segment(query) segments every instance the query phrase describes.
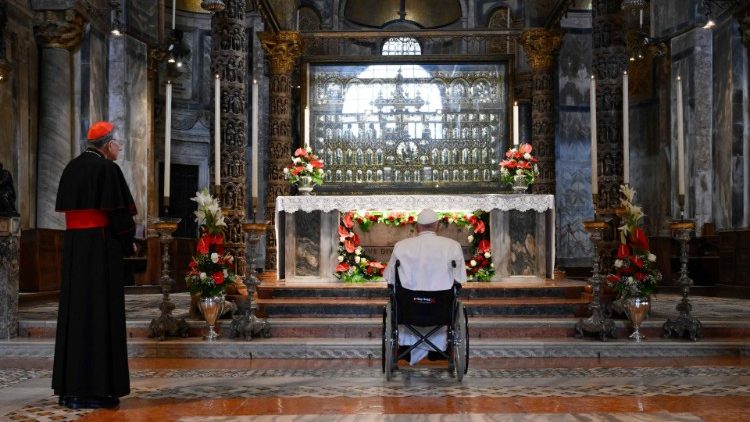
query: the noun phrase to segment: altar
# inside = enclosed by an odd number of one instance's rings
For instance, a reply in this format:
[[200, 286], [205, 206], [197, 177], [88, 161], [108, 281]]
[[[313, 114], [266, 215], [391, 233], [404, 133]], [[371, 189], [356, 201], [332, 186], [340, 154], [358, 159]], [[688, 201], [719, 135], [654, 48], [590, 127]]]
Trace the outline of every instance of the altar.
[[[465, 195], [399, 195], [321, 196], [279, 196], [276, 202], [277, 269], [279, 279], [294, 283], [334, 282], [342, 241], [338, 230], [342, 215], [351, 211], [408, 212], [416, 212], [425, 208], [431, 208], [439, 212], [470, 213], [478, 209], [489, 213], [489, 239], [494, 270], [493, 281], [522, 276], [553, 278], [555, 257], [555, 212], [553, 195], [512, 194], [469, 194]], [[414, 231], [408, 229], [394, 232], [384, 236], [368, 236], [362, 243], [362, 249], [380, 257], [387, 262], [389, 248], [401, 237], [413, 235]], [[448, 230], [448, 236], [453, 237], [465, 246], [455, 231]], [[520, 256], [527, 256], [525, 267], [519, 269]], [[469, 230], [463, 238], [471, 235]], [[446, 235], [441, 228], [440, 235]]]

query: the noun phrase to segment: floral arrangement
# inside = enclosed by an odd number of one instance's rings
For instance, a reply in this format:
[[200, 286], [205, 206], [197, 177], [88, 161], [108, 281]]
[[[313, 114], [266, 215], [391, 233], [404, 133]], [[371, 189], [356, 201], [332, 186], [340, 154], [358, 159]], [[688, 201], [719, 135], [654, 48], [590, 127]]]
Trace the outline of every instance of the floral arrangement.
[[514, 176], [519, 175], [525, 176], [526, 180], [529, 185], [534, 183], [536, 177], [539, 173], [537, 163], [537, 159], [531, 155], [532, 147], [529, 143], [525, 143], [518, 146], [514, 146], [505, 153], [506, 159], [500, 162], [500, 173], [501, 181], [505, 183], [512, 184]]
[[[342, 215], [338, 230], [339, 237], [338, 258], [339, 263], [335, 272], [336, 277], [347, 282], [364, 282], [382, 277], [385, 265], [366, 254], [361, 246], [359, 237], [354, 231], [354, 223], [358, 224], [361, 231], [367, 231], [375, 224], [384, 224], [397, 227], [416, 223], [416, 213], [394, 212], [370, 212], [360, 213], [353, 210]], [[438, 213], [440, 220], [443, 224], [454, 224], [471, 231], [468, 240], [474, 252], [471, 258], [465, 262], [465, 268], [470, 279], [481, 281], [489, 281], [495, 273], [494, 266], [491, 259], [489, 235], [486, 230], [489, 220], [489, 214], [482, 211], [477, 211], [471, 214], [451, 212], [442, 212]]]
[[[363, 282], [382, 277], [386, 265], [374, 259], [369, 255], [365, 254], [360, 242], [359, 236], [353, 231], [354, 227], [355, 212], [351, 211], [343, 214], [339, 224], [338, 231], [339, 236], [338, 257], [339, 264], [337, 266], [334, 274], [337, 278], [347, 282]], [[369, 215], [368, 218], [360, 217], [357, 219], [363, 227], [369, 228], [372, 223]], [[365, 221], [369, 222], [369, 224], [363, 222]]]
[[439, 213], [442, 222], [446, 224], [455, 224], [468, 230], [472, 233], [466, 238], [474, 251], [470, 259], [465, 262], [465, 266], [469, 280], [484, 281], [490, 281], [495, 273], [494, 265], [491, 258], [491, 246], [487, 229], [489, 222], [489, 213], [482, 211], [476, 211], [471, 214], [457, 213]]
[[320, 185], [323, 183], [324, 171], [323, 172], [324, 165], [323, 161], [313, 153], [311, 147], [305, 147], [296, 149], [292, 158], [292, 163], [283, 169], [284, 175], [292, 185], [299, 183], [301, 178], [305, 177], [309, 177], [314, 185]]
[[645, 297], [655, 292], [658, 282], [663, 278], [660, 272], [656, 267], [656, 256], [649, 251], [649, 242], [642, 228], [638, 226], [640, 220], [644, 215], [641, 208], [633, 204], [635, 191], [625, 184], [620, 187], [622, 195], [621, 204], [624, 208], [623, 225], [619, 227], [620, 239], [614, 264], [615, 273], [607, 276], [607, 281], [617, 292], [618, 299], [626, 299], [632, 297]]
[[234, 257], [230, 254], [226, 254], [223, 242], [223, 229], [226, 225], [217, 199], [213, 198], [207, 189], [196, 193], [196, 197], [190, 199], [198, 203], [198, 208], [194, 213], [202, 234], [197, 243], [196, 252], [189, 264], [189, 270], [185, 278], [186, 283], [191, 294], [199, 294], [203, 297], [210, 297], [224, 295], [227, 285], [234, 284], [238, 278], [234, 272]]

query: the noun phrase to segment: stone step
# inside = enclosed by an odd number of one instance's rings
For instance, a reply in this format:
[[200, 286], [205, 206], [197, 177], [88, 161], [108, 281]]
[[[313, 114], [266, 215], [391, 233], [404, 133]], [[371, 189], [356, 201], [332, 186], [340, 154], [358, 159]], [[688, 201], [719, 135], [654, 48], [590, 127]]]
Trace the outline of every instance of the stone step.
[[[571, 357], [595, 359], [609, 357], [631, 357], [646, 358], [663, 357], [750, 356], [750, 343], [747, 339], [717, 338], [697, 342], [654, 338], [638, 343], [622, 338], [604, 342], [588, 339], [557, 338], [544, 340], [534, 339], [477, 339], [470, 342], [470, 358], [474, 360], [485, 358], [540, 358]], [[254, 339], [250, 341], [240, 341], [222, 338], [217, 341], [207, 342], [199, 338], [171, 339], [161, 342], [148, 339], [128, 339], [128, 356], [136, 358], [218, 358], [249, 359], [272, 358], [301, 359], [373, 359], [380, 363], [381, 341], [378, 337], [373, 339], [310, 338], [301, 339], [286, 338]], [[7, 358], [33, 358], [52, 359], [54, 352], [54, 339], [29, 339], [0, 340], [0, 356]], [[470, 359], [469, 367], [477, 368]]]
[[[461, 298], [539, 297], [579, 298], [583, 295], [586, 282], [571, 280], [552, 280], [535, 277], [510, 277], [504, 280], [492, 282], [468, 282], [464, 284], [460, 294]], [[388, 292], [385, 282], [373, 282], [361, 284], [335, 283], [305, 284], [287, 284], [282, 281], [264, 281], [258, 288], [258, 297], [263, 299], [282, 298], [302, 298], [306, 297], [325, 298], [387, 298]]]
[[[580, 319], [574, 318], [504, 317], [496, 316], [474, 316], [469, 318], [469, 333], [471, 339], [504, 340], [533, 339], [544, 341], [552, 339], [574, 338], [575, 334], [574, 326]], [[269, 318], [272, 337], [280, 339], [295, 339], [302, 342], [309, 338], [353, 339], [358, 340], [380, 338], [382, 329], [382, 316], [366, 318], [337, 317], [319, 318]], [[750, 339], [750, 321], [702, 320], [704, 339], [723, 338]], [[56, 320], [20, 320], [19, 325], [19, 338], [40, 340], [55, 338]], [[128, 320], [126, 326], [128, 339], [144, 339], [148, 337], [150, 320]], [[643, 323], [641, 330], [649, 340], [661, 338], [664, 318], [652, 318]], [[205, 334], [206, 326], [204, 321], [187, 319], [191, 337], [200, 337]], [[630, 323], [621, 319], [615, 319], [616, 338], [626, 338], [632, 331]], [[226, 336], [229, 332], [230, 319], [217, 321], [216, 330]]]
[[[288, 317], [292, 316], [305, 317], [369, 316], [378, 316], [382, 314], [382, 310], [388, 300], [384, 298], [364, 298], [360, 299], [344, 298], [316, 297], [303, 298], [293, 297], [291, 298], [274, 298], [270, 299], [258, 298], [257, 303], [259, 316], [268, 317]], [[588, 301], [581, 298], [533, 297], [513, 298], [468, 298], [462, 300], [466, 307], [469, 315], [498, 315], [568, 317], [583, 316], [587, 310]]]

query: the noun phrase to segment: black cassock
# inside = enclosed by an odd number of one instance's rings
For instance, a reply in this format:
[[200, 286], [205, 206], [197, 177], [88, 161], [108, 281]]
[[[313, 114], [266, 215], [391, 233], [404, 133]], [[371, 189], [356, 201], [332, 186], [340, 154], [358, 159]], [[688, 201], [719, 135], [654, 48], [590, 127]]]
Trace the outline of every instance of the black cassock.
[[64, 169], [59, 185], [55, 210], [66, 213], [66, 219], [74, 214], [85, 223], [87, 215], [102, 216], [109, 222], [103, 227], [73, 229], [76, 221], [68, 219], [64, 240], [62, 275], [55, 347], [52, 386], [56, 395], [88, 397], [124, 396], [130, 393], [127, 354], [124, 297], [124, 279], [123, 256], [131, 254], [135, 226], [133, 217], [136, 213], [134, 202], [122, 172], [118, 165], [106, 159], [96, 150], [90, 148], [74, 159]]

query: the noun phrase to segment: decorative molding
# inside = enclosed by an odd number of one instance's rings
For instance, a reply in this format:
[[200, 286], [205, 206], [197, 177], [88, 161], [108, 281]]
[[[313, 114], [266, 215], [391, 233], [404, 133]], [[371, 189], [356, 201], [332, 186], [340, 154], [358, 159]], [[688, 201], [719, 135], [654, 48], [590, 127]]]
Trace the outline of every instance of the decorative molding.
[[80, 13], [77, 10], [71, 9], [65, 10], [47, 10], [38, 12], [36, 17], [38, 22], [35, 26], [35, 34], [41, 45], [46, 48], [59, 48], [71, 50], [77, 48], [82, 40], [87, 19]]
[[520, 38], [520, 42], [528, 58], [530, 64], [535, 72], [551, 70], [555, 62], [556, 55], [559, 51], [564, 33], [562, 30], [556, 29], [552, 30], [543, 28], [534, 28], [522, 32]]
[[277, 33], [263, 32], [258, 34], [262, 46], [268, 57], [270, 68], [272, 74], [284, 74], [291, 73], [295, 68], [296, 63], [301, 54], [302, 48], [302, 38], [298, 32], [285, 31], [281, 31]]

